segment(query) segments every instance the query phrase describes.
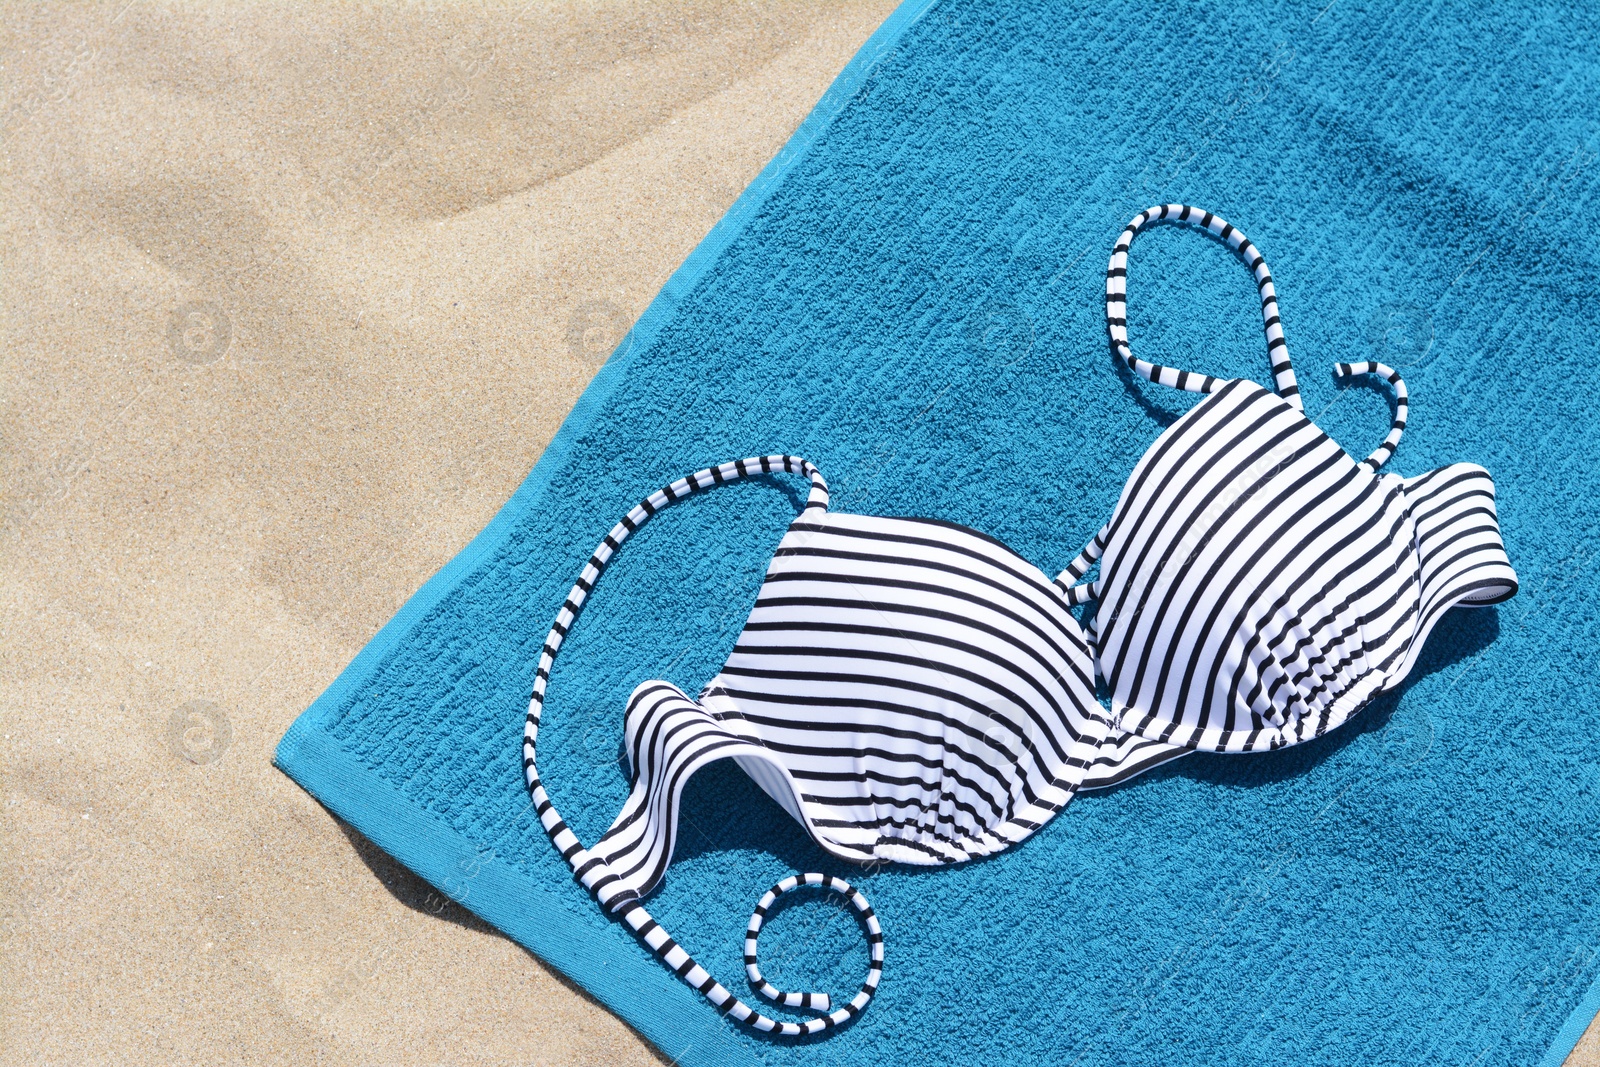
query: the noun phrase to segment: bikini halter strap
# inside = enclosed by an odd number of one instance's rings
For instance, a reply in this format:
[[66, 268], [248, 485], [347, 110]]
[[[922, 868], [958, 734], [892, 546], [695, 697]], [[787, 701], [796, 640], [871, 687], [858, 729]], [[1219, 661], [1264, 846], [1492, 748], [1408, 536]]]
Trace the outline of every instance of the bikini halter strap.
[[[607, 913], [630, 928], [672, 972], [704, 996], [720, 1013], [759, 1031], [799, 1037], [840, 1027], [860, 1015], [875, 994], [882, 973], [883, 939], [879, 922], [865, 896], [842, 879], [812, 872], [779, 881], [760, 901], [747, 928], [744, 954], [748, 978], [760, 994], [786, 1007], [827, 1013], [798, 1023], [770, 1018], [744, 1002], [709, 975], [649, 914], [634, 891], [622, 889], [606, 861], [588, 851], [558, 813], [542, 785], [536, 766], [536, 742], [545, 696], [554, 659], [590, 592], [622, 543], [664, 507], [700, 491], [757, 474], [784, 472], [808, 477], [811, 485], [804, 511], [826, 511], [829, 501], [828, 486], [817, 468], [807, 460], [787, 454], [746, 458], [700, 470], [663, 488], [640, 503], [610, 530], [591, 556], [564, 603], [546, 639], [538, 662], [524, 730], [523, 765], [532, 804], [549, 838], [574, 871], [574, 877]], [[865, 931], [869, 947], [869, 971], [861, 988], [849, 1002], [835, 1009], [826, 993], [783, 993], [764, 980], [756, 961], [757, 939], [766, 915], [779, 896], [807, 886], [843, 896]]]
[[1334, 376], [1342, 378], [1363, 374], [1372, 374], [1383, 378], [1391, 384], [1395, 395], [1395, 409], [1390, 429], [1381, 443], [1362, 463], [1377, 472], [1391, 457], [1400, 441], [1406, 426], [1408, 411], [1408, 396], [1405, 384], [1399, 372], [1384, 364], [1372, 361], [1336, 364]]
[[1134, 356], [1129, 348], [1126, 322], [1127, 252], [1135, 236], [1151, 222], [1171, 221], [1196, 224], [1224, 240], [1253, 273], [1261, 301], [1264, 328], [1277, 393], [1298, 410], [1302, 406], [1279, 315], [1272, 277], [1262, 256], [1244, 234], [1218, 216], [1187, 205], [1173, 204], [1148, 208], [1135, 217], [1119, 236], [1109, 263], [1106, 282], [1106, 310], [1108, 331], [1113, 352], [1132, 370], [1148, 380], [1187, 391], [1208, 393], [1220, 388], [1228, 380], [1154, 364]]

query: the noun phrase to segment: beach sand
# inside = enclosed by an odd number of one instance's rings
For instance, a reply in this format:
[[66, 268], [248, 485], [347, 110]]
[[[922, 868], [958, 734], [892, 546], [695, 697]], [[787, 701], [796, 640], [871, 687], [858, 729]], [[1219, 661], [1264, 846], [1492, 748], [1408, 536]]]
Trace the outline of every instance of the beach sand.
[[[599, 364], [667, 278], [779, 148], [893, 3], [681, 3], [428, 8], [334, 3], [177, 5], [115, 0], [107, 5], [11, 4], [5, 9], [0, 288], [4, 317], [0, 492], [1, 793], [0, 1058], [7, 1064], [620, 1064], [662, 1062], [635, 1034], [571, 985], [338, 822], [269, 763], [278, 738], [412, 592], [471, 539], [524, 478]], [[1600, 1066], [1600, 1034], [1593, 1029], [1570, 1063]]]

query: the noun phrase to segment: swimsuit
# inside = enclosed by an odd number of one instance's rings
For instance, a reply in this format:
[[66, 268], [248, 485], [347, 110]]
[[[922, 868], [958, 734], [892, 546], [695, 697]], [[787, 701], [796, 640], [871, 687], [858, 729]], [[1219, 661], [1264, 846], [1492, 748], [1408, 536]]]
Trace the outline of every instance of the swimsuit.
[[[1407, 676], [1431, 629], [1450, 606], [1498, 604], [1518, 588], [1499, 533], [1492, 479], [1482, 467], [1458, 463], [1410, 479], [1380, 472], [1404, 432], [1408, 398], [1399, 373], [1378, 363], [1338, 364], [1337, 375], [1381, 375], [1395, 389], [1396, 413], [1384, 443], [1358, 463], [1304, 415], [1266, 263], [1244, 235], [1210, 213], [1170, 204], [1137, 215], [1118, 239], [1107, 273], [1106, 317], [1113, 354], [1148, 381], [1209, 395], [1165, 430], [1135, 466], [1109, 521], [1054, 581], [994, 538], [948, 522], [830, 512], [827, 483], [812, 463], [788, 454], [743, 459], [697, 472], [648, 497], [613, 528], [589, 560], [552, 627], [537, 668], [523, 741], [527, 784], [544, 828], [590, 894], [721, 1012], [756, 1029], [787, 1035], [814, 1034], [852, 1021], [876, 992], [883, 956], [882, 932], [867, 900], [844, 880], [814, 873], [784, 880], [764, 897], [747, 930], [745, 958], [752, 987], [783, 1006], [822, 1013], [799, 1024], [766, 1017], [715, 981], [651, 919], [639, 900], [659, 883], [672, 857], [679, 798], [688, 779], [706, 763], [730, 757], [832, 855], [857, 862], [956, 863], [1009, 848], [1039, 829], [1080, 790], [1109, 786], [1190, 751], [1261, 752], [1321, 736]], [[630, 695], [623, 728], [632, 789], [621, 813], [595, 847], [585, 849], [552, 806], [534, 766], [538, 722], [556, 651], [620, 543], [669, 503], [733, 480], [777, 471], [809, 478], [809, 498], [777, 548], [748, 621], [723, 669], [694, 698], [666, 681], [645, 681]], [[1160, 221], [1194, 222], [1228, 244], [1255, 276], [1276, 389], [1159, 366], [1132, 356], [1125, 321], [1126, 251], [1142, 227]], [[807, 886], [843, 894], [866, 929], [871, 964], [861, 991], [837, 1009], [825, 994], [781, 993], [763, 979], [755, 958], [760, 927], [777, 896]], [[1094, 602], [1083, 626], [1070, 609]]]

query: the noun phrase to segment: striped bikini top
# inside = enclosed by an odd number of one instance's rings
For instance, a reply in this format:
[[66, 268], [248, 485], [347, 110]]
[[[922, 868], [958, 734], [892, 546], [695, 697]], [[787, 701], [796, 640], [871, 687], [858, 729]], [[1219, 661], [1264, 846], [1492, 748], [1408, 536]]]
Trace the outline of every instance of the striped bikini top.
[[[1483, 468], [1462, 462], [1411, 478], [1381, 472], [1405, 429], [1408, 395], [1399, 373], [1378, 363], [1338, 364], [1337, 375], [1376, 374], [1393, 385], [1396, 412], [1384, 442], [1357, 462], [1303, 413], [1269, 272], [1256, 247], [1220, 217], [1175, 204], [1138, 214], [1117, 240], [1107, 273], [1106, 312], [1112, 352], [1147, 381], [1209, 395], [1160, 435], [1134, 468], [1108, 521], [1055, 580], [987, 534], [935, 519], [878, 517], [830, 511], [828, 486], [814, 464], [789, 454], [744, 459], [699, 471], [646, 498], [604, 537], [560, 610], [538, 662], [522, 745], [527, 783], [544, 828], [590, 894], [721, 1012], [758, 1030], [797, 1036], [830, 1029], [855, 1019], [876, 991], [884, 954], [880, 926], [864, 896], [842, 879], [813, 873], [779, 882], [762, 900], [748, 926], [745, 953], [749, 981], [761, 995], [812, 1017], [790, 1022], [764, 1015], [717, 982], [649, 916], [640, 899], [661, 881], [673, 853], [679, 798], [688, 779], [708, 762], [731, 758], [832, 856], [862, 863], [950, 864], [994, 853], [1028, 838], [1083, 789], [1104, 788], [1190, 751], [1261, 752], [1309, 740], [1337, 726], [1408, 675], [1428, 634], [1449, 607], [1498, 604], [1518, 587], [1499, 533], [1492, 479]], [[597, 580], [623, 541], [667, 504], [732, 480], [780, 471], [810, 479], [809, 499], [778, 545], [746, 625], [723, 669], [694, 697], [667, 681], [642, 682], [628, 700], [622, 731], [632, 786], [623, 810], [595, 846], [584, 847], [554, 809], [534, 764], [540, 715], [556, 652]], [[1276, 389], [1154, 365], [1131, 354], [1125, 322], [1126, 253], [1139, 230], [1156, 221], [1193, 222], [1225, 242], [1254, 273]], [[837, 1008], [825, 994], [780, 993], [762, 978], [755, 951], [766, 911], [780, 895], [808, 885], [844, 894], [865, 928], [871, 962], [861, 991]], [[1071, 610], [1092, 603], [1082, 626]]]

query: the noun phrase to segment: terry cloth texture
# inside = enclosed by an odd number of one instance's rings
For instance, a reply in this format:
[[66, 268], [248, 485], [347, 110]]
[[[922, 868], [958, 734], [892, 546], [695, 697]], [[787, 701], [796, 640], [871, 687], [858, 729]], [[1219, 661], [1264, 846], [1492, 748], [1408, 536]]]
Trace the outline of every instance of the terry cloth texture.
[[[1600, 476], [1600, 227], [1600, 8], [1426, 10], [1340, 0], [1251, 10], [908, 4], [871, 40], [786, 148], [666, 287], [597, 378], [523, 487], [474, 543], [420, 591], [282, 740], [277, 762], [332, 810], [415, 870], [580, 983], [680, 1064], [1560, 1063], [1600, 1004], [1600, 682], [1594, 669], [1599, 543], [1591, 505]], [[1389, 470], [1408, 475], [1467, 460], [1494, 472], [1503, 534], [1523, 589], [1508, 605], [1447, 615], [1406, 685], [1327, 738], [1262, 756], [1195, 755], [1074, 804], [1020, 847], [959, 868], [855, 867], [830, 858], [735, 766], [720, 762], [697, 774], [683, 798], [680, 845], [651, 910], [715, 977], [739, 985], [745, 916], [777, 879], [812, 868], [849, 879], [872, 898], [888, 945], [883, 988], [865, 1016], [842, 1033], [796, 1045], [745, 1033], [722, 1019], [593, 905], [550, 846], [522, 789], [520, 734], [541, 641], [595, 542], [639, 498], [689, 471], [740, 456], [786, 451], [818, 463], [841, 510], [954, 520], [1000, 538], [1051, 574], [1096, 532], [1144, 448], [1194, 399], [1139, 380], [1109, 356], [1104, 324], [1104, 261], [1126, 220], [1153, 203], [1206, 204], [1244, 229], [1272, 265], [1306, 410], [1355, 457], [1370, 453], [1390, 425], [1387, 387], [1334, 382], [1335, 362], [1375, 360], [1399, 369], [1410, 387], [1409, 429]], [[727, 657], [784, 527], [804, 503], [804, 480], [782, 476], [731, 485], [672, 507], [619, 552], [568, 641], [551, 681], [538, 762], [552, 798], [585, 843], [597, 840], [629, 791], [618, 753], [628, 692], [652, 677], [695, 691]], [[1211, 374], [1268, 380], [1254, 283], [1224, 244], [1166, 226], [1143, 237], [1128, 280], [1128, 331], [1141, 358]], [[866, 950], [850, 912], [797, 894], [774, 908], [762, 933], [762, 969], [776, 987], [849, 993], [866, 970]]]

